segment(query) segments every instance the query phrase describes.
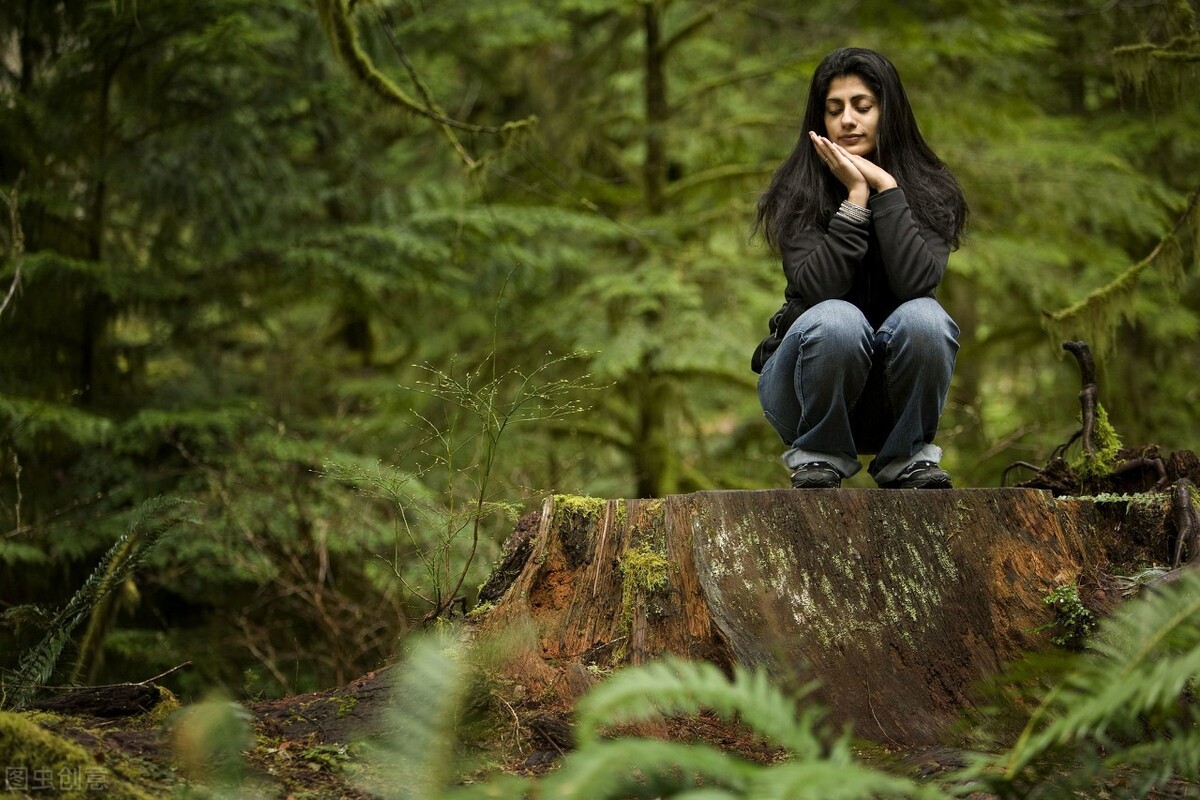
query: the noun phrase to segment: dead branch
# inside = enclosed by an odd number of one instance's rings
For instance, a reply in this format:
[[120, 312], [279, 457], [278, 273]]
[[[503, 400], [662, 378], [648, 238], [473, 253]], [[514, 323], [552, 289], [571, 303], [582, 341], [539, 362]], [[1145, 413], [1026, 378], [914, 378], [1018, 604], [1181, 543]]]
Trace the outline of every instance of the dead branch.
[[1197, 488], [1190, 480], [1183, 478], [1174, 483], [1171, 494], [1172, 510], [1176, 528], [1176, 543], [1173, 566], [1177, 568], [1184, 563], [1183, 555], [1187, 553], [1186, 564], [1200, 564], [1200, 517], [1192, 497]]
[[1082, 449], [1090, 458], [1096, 455], [1095, 443], [1095, 425], [1098, 390], [1095, 375], [1095, 364], [1089, 347], [1086, 342], [1078, 341], [1063, 342], [1062, 348], [1073, 355], [1079, 364], [1082, 385], [1079, 397], [1081, 408], [1081, 426]]
[[1158, 479], [1152, 488], [1152, 492], [1163, 489], [1168, 484], [1169, 479], [1165, 463], [1161, 457], [1155, 456], [1143, 456], [1125, 460], [1114, 468], [1111, 473], [1113, 477], [1141, 468], [1153, 468], [1158, 475]]
[[8, 207], [9, 215], [9, 228], [11, 243], [6, 260], [11, 260], [14, 264], [14, 277], [6, 295], [0, 306], [0, 316], [4, 313], [19, 287], [21, 279], [22, 255], [24, 251], [24, 235], [20, 224], [17, 188], [15, 186], [9, 194], [0, 191], [0, 197]]

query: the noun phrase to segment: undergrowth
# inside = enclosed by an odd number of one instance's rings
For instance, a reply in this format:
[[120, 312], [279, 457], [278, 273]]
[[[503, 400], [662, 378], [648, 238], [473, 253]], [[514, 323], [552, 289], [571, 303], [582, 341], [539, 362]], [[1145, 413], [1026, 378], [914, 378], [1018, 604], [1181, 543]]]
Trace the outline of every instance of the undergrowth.
[[187, 520], [180, 510], [184, 503], [180, 499], [157, 497], [144, 502], [138, 509], [126, 533], [111, 546], [85, 582], [62, 607], [52, 612], [33, 606], [20, 606], [8, 609], [5, 614], [6, 620], [40, 618], [45, 632], [40, 641], [23, 654], [14, 672], [0, 676], [0, 708], [21, 709], [48, 680], [55, 671], [64, 650], [78, 626], [104, 608], [104, 600], [131, 575], [160, 541]]
[[[942, 798], [982, 791], [1001, 798], [1150, 797], [1160, 790], [1200, 779], [1200, 710], [1195, 695], [1200, 669], [1200, 574], [1188, 574], [1175, 583], [1128, 601], [1114, 616], [1091, 626], [1083, 651], [1056, 655], [1056, 669], [1042, 672], [1015, 707], [1003, 709], [1010, 719], [984, 718], [979, 724], [994, 731], [1017, 716], [1018, 734], [992, 742], [991, 752], [970, 755], [966, 766], [921, 783], [856, 761], [847, 732], [832, 736], [822, 724], [823, 709], [811, 698], [812, 685], [789, 697], [762, 672], [737, 667], [730, 678], [712, 664], [669, 659], [616, 672], [583, 696], [575, 710], [577, 748], [563, 759], [559, 769], [541, 778], [505, 774], [470, 786], [456, 785], [455, 776], [464, 773], [445, 755], [454, 752], [454, 729], [465, 703], [476, 662], [472, 649], [460, 641], [425, 639], [413, 649], [400, 673], [406, 690], [397, 694], [395, 735], [379, 742], [370, 765], [388, 776], [381, 797], [410, 798], [695, 798]], [[773, 763], [755, 763], [706, 743], [684, 743], [622, 734], [623, 726], [669, 716], [704, 712], [744, 725], [783, 754]]]

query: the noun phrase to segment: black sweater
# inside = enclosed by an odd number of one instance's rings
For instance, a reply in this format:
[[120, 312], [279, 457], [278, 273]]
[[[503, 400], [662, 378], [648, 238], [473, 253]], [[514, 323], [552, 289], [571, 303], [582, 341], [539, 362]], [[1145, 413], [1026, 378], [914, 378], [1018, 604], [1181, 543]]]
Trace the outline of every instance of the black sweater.
[[871, 196], [867, 203], [873, 214], [870, 223], [859, 224], [835, 214], [825, 231], [817, 227], [806, 229], [795, 238], [781, 242], [783, 268], [786, 276], [785, 303], [769, 322], [770, 335], [755, 349], [751, 366], [758, 373], [795, 320], [808, 308], [827, 299], [842, 299], [859, 307], [875, 329], [904, 301], [932, 295], [944, 275], [950, 250], [946, 242], [935, 232], [919, 227], [901, 188], [892, 188]]

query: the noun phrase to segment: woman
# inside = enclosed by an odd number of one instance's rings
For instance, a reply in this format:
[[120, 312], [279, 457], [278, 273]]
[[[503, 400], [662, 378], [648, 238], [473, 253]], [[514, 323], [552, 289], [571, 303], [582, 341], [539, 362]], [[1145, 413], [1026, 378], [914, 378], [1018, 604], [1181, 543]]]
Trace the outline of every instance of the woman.
[[860, 469], [859, 453], [877, 454], [867, 470], [883, 488], [951, 488], [951, 477], [939, 465], [942, 452], [933, 442], [953, 371], [959, 328], [932, 296], [945, 272], [949, 251], [957, 248], [968, 211], [960, 185], [922, 138], [895, 67], [878, 52], [848, 47], [827, 55], [813, 76], [798, 143], [760, 198], [754, 227], [781, 256], [786, 277], [785, 303], [770, 321], [770, 334], [753, 353], [752, 368], [759, 373], [758, 391], [764, 414], [789, 447], [782, 459], [792, 472], [792, 485], [799, 488], [835, 488]]

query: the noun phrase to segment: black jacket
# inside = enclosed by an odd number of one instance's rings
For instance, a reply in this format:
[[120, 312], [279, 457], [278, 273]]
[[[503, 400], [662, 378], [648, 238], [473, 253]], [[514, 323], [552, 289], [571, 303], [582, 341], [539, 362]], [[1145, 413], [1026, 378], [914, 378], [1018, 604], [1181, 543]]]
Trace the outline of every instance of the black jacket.
[[872, 195], [867, 202], [873, 214], [870, 223], [859, 224], [834, 214], [826, 230], [815, 227], [803, 231], [794, 239], [781, 242], [783, 267], [787, 280], [784, 305], [769, 321], [770, 334], [754, 351], [751, 366], [758, 373], [796, 319], [808, 308], [827, 299], [844, 299], [861, 309], [871, 325], [876, 328], [904, 301], [932, 294], [944, 276], [950, 248], [938, 234], [917, 225], [902, 189], [894, 188]]

